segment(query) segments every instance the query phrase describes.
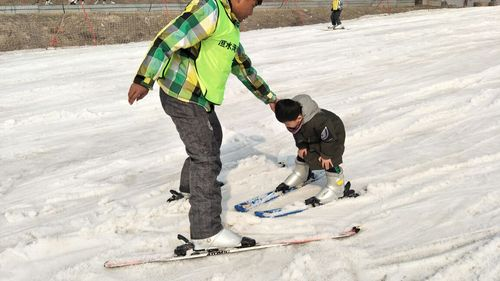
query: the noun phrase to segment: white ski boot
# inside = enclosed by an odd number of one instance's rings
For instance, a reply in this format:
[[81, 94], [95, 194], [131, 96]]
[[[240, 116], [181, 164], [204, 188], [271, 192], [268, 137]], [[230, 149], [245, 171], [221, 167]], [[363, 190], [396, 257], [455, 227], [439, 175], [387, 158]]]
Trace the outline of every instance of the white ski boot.
[[293, 171], [275, 190], [275, 192], [281, 192], [285, 193], [289, 191], [293, 187], [301, 187], [308, 179], [312, 174], [309, 168], [309, 166], [306, 162], [298, 161], [296, 158], [295, 162], [295, 166]]
[[342, 168], [339, 167], [340, 169], [339, 173], [325, 171], [327, 181], [326, 186], [322, 188], [322, 190], [314, 198], [318, 199], [320, 204], [325, 204], [340, 198], [344, 195], [344, 177]]
[[300, 186], [304, 184], [308, 178], [309, 174], [310, 171], [309, 166], [306, 162], [301, 162], [296, 159], [295, 162], [295, 166], [293, 172], [285, 179], [284, 183], [289, 186], [291, 187], [295, 187]]
[[193, 243], [195, 251], [203, 250], [216, 249], [230, 248], [239, 247], [247, 247], [255, 245], [255, 240], [246, 237], [242, 237], [235, 233], [230, 230], [224, 228], [219, 232], [213, 236], [203, 239], [192, 239], [191, 242]]

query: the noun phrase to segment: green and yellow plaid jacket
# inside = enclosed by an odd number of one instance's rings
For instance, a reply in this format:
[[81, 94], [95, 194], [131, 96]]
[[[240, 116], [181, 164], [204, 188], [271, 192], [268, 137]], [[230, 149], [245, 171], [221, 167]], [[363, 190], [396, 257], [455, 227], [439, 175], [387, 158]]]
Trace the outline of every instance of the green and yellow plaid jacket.
[[[221, 1], [227, 13], [239, 28], [239, 22], [231, 10], [228, 0], [193, 0], [188, 4], [183, 13], [173, 20], [157, 34], [133, 81], [152, 90], [155, 80], [166, 94], [183, 101], [195, 103], [210, 111], [212, 105], [204, 98], [198, 82], [195, 61], [198, 55], [201, 41], [210, 36], [215, 30], [219, 15], [216, 1]], [[252, 66], [251, 62], [240, 43], [233, 61], [231, 72], [258, 98], [266, 103], [274, 102], [276, 97], [269, 87]]]

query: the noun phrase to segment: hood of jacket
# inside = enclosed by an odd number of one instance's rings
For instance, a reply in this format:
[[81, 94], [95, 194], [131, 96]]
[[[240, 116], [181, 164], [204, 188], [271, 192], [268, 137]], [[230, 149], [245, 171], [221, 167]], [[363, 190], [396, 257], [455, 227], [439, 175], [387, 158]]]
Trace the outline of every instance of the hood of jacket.
[[315, 115], [321, 111], [321, 110], [318, 105], [309, 95], [302, 94], [294, 97], [292, 99], [300, 103], [302, 107], [303, 124], [304, 124], [311, 120]]

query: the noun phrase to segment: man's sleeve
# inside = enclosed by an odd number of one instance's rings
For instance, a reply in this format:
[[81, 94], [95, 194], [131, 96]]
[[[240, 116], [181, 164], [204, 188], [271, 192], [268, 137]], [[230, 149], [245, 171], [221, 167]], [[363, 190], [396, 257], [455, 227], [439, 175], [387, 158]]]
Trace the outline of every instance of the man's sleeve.
[[232, 72], [257, 98], [268, 104], [276, 101], [276, 95], [271, 91], [269, 87], [261, 77], [257, 75], [257, 72], [252, 66], [250, 58], [247, 56], [242, 45], [240, 44], [237, 50], [237, 52], [232, 65]]
[[153, 87], [154, 81], [161, 77], [163, 69], [168, 63], [174, 52], [180, 49], [190, 48], [209, 36], [214, 32], [216, 26], [218, 14], [217, 6], [210, 2], [198, 1], [196, 3], [188, 5], [183, 13], [173, 20], [158, 33], [153, 42], [134, 79], [134, 82], [150, 89]]

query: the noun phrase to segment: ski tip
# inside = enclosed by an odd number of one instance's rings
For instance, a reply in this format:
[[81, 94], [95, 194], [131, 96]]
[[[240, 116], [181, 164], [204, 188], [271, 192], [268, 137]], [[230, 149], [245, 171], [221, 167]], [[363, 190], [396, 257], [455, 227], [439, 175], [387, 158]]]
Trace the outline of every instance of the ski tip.
[[115, 263], [110, 260], [109, 260], [105, 262], [104, 262], [103, 266], [106, 268], [113, 268], [118, 267]]
[[254, 212], [255, 216], [262, 218], [270, 218], [282, 216], [278, 213], [280, 213], [282, 209], [281, 208], [277, 208], [275, 209], [266, 210], [260, 211], [256, 211]]
[[254, 215], [261, 218], [267, 218], [269, 217], [269, 213], [265, 211], [256, 211], [255, 210]]
[[295, 214], [302, 212], [308, 208], [302, 209], [298, 209], [287, 211], [286, 211], [281, 208], [275, 208], [277, 209], [273, 209], [261, 211], [255, 211], [254, 213], [257, 217], [266, 218], [277, 218]]
[[358, 225], [354, 225], [349, 228], [347, 228], [339, 234], [342, 237], [349, 237], [355, 235], [361, 231], [361, 227]]
[[246, 208], [241, 204], [238, 204], [234, 206], [235, 210], [239, 212], [248, 212], [248, 209]]
[[361, 224], [352, 224], [350, 228], [346, 229], [346, 232], [352, 232], [356, 233], [360, 232], [362, 228]]

